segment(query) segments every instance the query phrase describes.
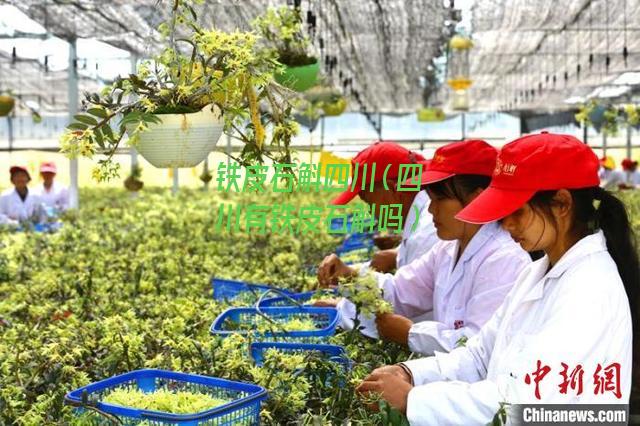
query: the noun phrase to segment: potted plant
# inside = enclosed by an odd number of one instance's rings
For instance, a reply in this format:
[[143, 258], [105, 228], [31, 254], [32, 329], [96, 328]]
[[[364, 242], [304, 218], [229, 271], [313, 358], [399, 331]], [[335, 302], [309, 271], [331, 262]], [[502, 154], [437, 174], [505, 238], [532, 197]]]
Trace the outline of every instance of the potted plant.
[[11, 91], [7, 91], [7, 92], [0, 94], [0, 117], [4, 117], [9, 116], [16, 106], [16, 104], [24, 109], [29, 111], [31, 114], [33, 122], [37, 124], [41, 122], [42, 118], [36, 108], [23, 101], [20, 97], [14, 97]]
[[284, 69], [275, 76], [277, 82], [297, 92], [302, 92], [314, 86], [318, 80], [319, 66], [317, 57], [308, 53], [311, 43], [309, 39], [304, 33], [300, 9], [283, 6], [276, 9], [270, 8], [253, 22], [254, 27], [277, 56], [279, 62], [284, 65]]
[[144, 182], [140, 179], [141, 177], [142, 170], [139, 165], [135, 165], [132, 169], [130, 175], [124, 180], [124, 185], [126, 189], [132, 192], [137, 192], [141, 190], [144, 186]]
[[202, 172], [199, 177], [200, 180], [206, 185], [213, 179], [213, 175], [211, 173], [208, 168], [204, 168]]
[[640, 106], [632, 104], [626, 104], [624, 107], [624, 114], [626, 123], [630, 126], [636, 128], [636, 129], [640, 127]]
[[9, 115], [13, 109], [15, 105], [15, 100], [12, 95], [6, 94], [2, 94], [4, 95], [0, 95], [0, 117], [4, 117]]
[[346, 109], [347, 105], [347, 101], [345, 97], [339, 94], [334, 94], [330, 100], [322, 103], [322, 107], [325, 116], [338, 116], [342, 114]]
[[304, 99], [316, 110], [322, 110], [324, 116], [339, 116], [346, 110], [347, 104], [347, 99], [335, 88], [325, 83], [313, 87], [304, 93]]
[[603, 133], [609, 136], [616, 136], [618, 132], [618, 123], [620, 114], [618, 108], [614, 106], [609, 106], [605, 111], [603, 115], [604, 119], [601, 129]]
[[[226, 33], [215, 29], [203, 29], [198, 25], [195, 7], [189, 0], [174, 0], [170, 21], [160, 25], [159, 30], [168, 46], [151, 61], [143, 62], [134, 74], [118, 79], [99, 93], [86, 94], [84, 102], [85, 111], [75, 116], [60, 140], [62, 152], [71, 157], [80, 155], [90, 157], [99, 151], [106, 156], [94, 171], [94, 178], [100, 181], [109, 179], [118, 175], [118, 166], [111, 161], [126, 134], [129, 144], [137, 149], [143, 157], [157, 167], [192, 167], [203, 161], [216, 144], [223, 130], [246, 144], [239, 157], [232, 157], [242, 165], [263, 162], [265, 158], [284, 163], [291, 163], [290, 140], [297, 132], [297, 125], [290, 117], [290, 106], [286, 91], [273, 82], [273, 75], [280, 67], [273, 53], [258, 46], [259, 36], [253, 32]], [[272, 127], [270, 143], [266, 144], [266, 126]], [[261, 101], [266, 111], [260, 111]]]

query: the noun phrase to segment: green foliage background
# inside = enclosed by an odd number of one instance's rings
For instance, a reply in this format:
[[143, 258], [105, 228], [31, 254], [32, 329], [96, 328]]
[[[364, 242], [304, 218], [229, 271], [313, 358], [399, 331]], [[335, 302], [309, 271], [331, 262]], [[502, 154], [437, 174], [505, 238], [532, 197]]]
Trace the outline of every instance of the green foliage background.
[[[220, 202], [272, 204], [285, 201], [303, 205], [319, 204], [318, 194], [276, 194], [260, 196], [208, 193], [197, 190], [183, 190], [176, 198], [162, 190], [146, 190], [133, 199], [125, 191], [94, 189], [81, 192], [82, 207], [78, 215], [65, 218], [67, 225], [55, 234], [0, 232], [0, 425], [60, 425], [73, 423], [72, 411], [62, 403], [65, 392], [94, 381], [139, 368], [160, 368], [255, 382], [267, 387], [271, 397], [264, 406], [263, 424], [339, 424], [348, 417], [353, 424], [394, 424], [382, 419], [398, 417], [370, 412], [354, 393], [354, 387], [363, 376], [379, 365], [406, 359], [408, 354], [394, 345], [369, 341], [357, 334], [341, 333], [334, 342], [347, 345], [350, 356], [356, 361], [352, 374], [344, 376], [322, 360], [274, 358], [262, 369], [255, 368], [249, 359], [245, 342], [238, 339], [215, 340], [209, 333], [210, 322], [230, 304], [213, 301], [210, 276], [261, 282], [299, 290], [309, 289], [315, 282], [315, 276], [307, 271], [335, 248], [340, 239], [325, 233], [301, 236], [215, 232], [216, 211]], [[241, 305], [252, 301], [242, 300], [233, 303]], [[293, 371], [305, 371], [294, 378]]]

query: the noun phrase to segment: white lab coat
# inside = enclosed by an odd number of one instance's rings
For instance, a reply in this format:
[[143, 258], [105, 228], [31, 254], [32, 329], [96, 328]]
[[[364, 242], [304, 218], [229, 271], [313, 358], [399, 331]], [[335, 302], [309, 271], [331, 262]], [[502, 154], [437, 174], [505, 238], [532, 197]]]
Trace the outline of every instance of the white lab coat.
[[[571, 248], [549, 272], [547, 256], [532, 264], [522, 272], [513, 290], [489, 321], [466, 345], [447, 354], [439, 353], [432, 357], [406, 362], [413, 375], [415, 386], [408, 395], [407, 416], [412, 426], [441, 424], [456, 425], [488, 424], [499, 408], [500, 402], [516, 403], [624, 403], [628, 403], [631, 385], [632, 349], [632, 329], [629, 303], [615, 264], [607, 251], [604, 234], [600, 231], [582, 239]], [[618, 399], [610, 392], [594, 395], [594, 376], [598, 362], [603, 368], [614, 362], [621, 364], [620, 383], [622, 398]], [[559, 392], [562, 368], [561, 363], [567, 363], [570, 372], [580, 364], [583, 368], [583, 393], [578, 396], [570, 387], [566, 395]], [[552, 369], [540, 382], [540, 401], [534, 397], [535, 383], [525, 384], [525, 376], [536, 371], [538, 361]]]
[[[430, 355], [437, 351], [451, 351], [461, 337], [472, 337], [491, 316], [511, 289], [521, 271], [531, 263], [530, 256], [495, 222], [481, 227], [471, 241], [454, 267], [459, 247], [459, 241], [442, 241], [436, 244], [429, 253], [397, 271], [395, 275], [375, 273], [384, 294], [384, 298], [392, 304], [396, 313], [412, 319], [414, 323], [409, 332], [408, 345], [411, 351]], [[365, 328], [362, 332], [371, 337], [378, 337], [374, 319], [364, 318], [360, 321]], [[422, 315], [433, 310], [433, 319], [416, 322]], [[356, 312], [342, 312], [342, 316], [349, 314], [343, 323], [354, 317]]]
[[[430, 200], [426, 191], [422, 190], [416, 195], [411, 206], [407, 219], [404, 224], [401, 243], [398, 248], [396, 260], [397, 268], [405, 266], [418, 259], [428, 252], [439, 241], [432, 216], [428, 211]], [[347, 299], [342, 298], [337, 306], [341, 318], [339, 327], [349, 330], [353, 328], [353, 319], [356, 314], [356, 306]], [[377, 338], [377, 331], [372, 320], [361, 319], [364, 327], [363, 332], [366, 336]], [[411, 320], [432, 319], [433, 313], [426, 310], [422, 315]], [[365, 262], [360, 268], [360, 275], [368, 273], [370, 262]], [[416, 218], [416, 210], [418, 214], [418, 222], [416, 229], [412, 231]]]
[[618, 185], [626, 182], [626, 177], [623, 171], [617, 170], [608, 170], [604, 168], [600, 168], [599, 175], [601, 182], [600, 186], [606, 189], [618, 189]]
[[636, 170], [637, 171], [625, 171], [624, 173], [625, 177], [625, 181], [627, 185], [635, 187], [639, 187], [640, 185], [640, 172]]
[[36, 222], [41, 222], [44, 218], [44, 213], [41, 198], [29, 191], [24, 201], [20, 197], [14, 188], [11, 188], [4, 191], [0, 196], [0, 215], [3, 215], [14, 221], [23, 221], [35, 219]]
[[[425, 190], [421, 190], [415, 197], [403, 229], [402, 240], [398, 248], [398, 252], [396, 262], [398, 268], [406, 265], [426, 254], [439, 240], [437, 236], [437, 232], [433, 223], [433, 217], [428, 211], [430, 200]], [[416, 218], [417, 211], [418, 222], [414, 231], [412, 231]]]
[[63, 211], [69, 209], [69, 200], [68, 189], [54, 181], [51, 188], [48, 191], [44, 186], [44, 184], [39, 185], [33, 190], [34, 194], [40, 197], [45, 206], [54, 208], [59, 211]]

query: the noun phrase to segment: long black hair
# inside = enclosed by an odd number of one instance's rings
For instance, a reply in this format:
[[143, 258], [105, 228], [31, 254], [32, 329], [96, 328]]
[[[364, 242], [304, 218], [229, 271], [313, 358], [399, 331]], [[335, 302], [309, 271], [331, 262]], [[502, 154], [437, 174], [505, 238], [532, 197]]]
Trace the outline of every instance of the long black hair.
[[[588, 235], [599, 229], [603, 231], [606, 241], [607, 249], [615, 263], [625, 288], [629, 301], [634, 327], [636, 323], [640, 292], [640, 265], [636, 248], [636, 239], [624, 203], [610, 192], [599, 187], [591, 187], [582, 189], [570, 190], [574, 205], [573, 212], [573, 222], [571, 232], [579, 237]], [[557, 191], [540, 191], [528, 202], [533, 209], [544, 212], [546, 217], [555, 225], [555, 221], [550, 209], [554, 204], [554, 197]]]
[[[608, 191], [598, 187], [570, 190], [574, 205], [573, 214], [573, 222], [571, 232], [577, 236], [588, 235], [598, 229], [602, 230], [606, 239], [607, 250], [614, 261], [624, 286], [629, 301], [632, 323], [633, 343], [632, 380], [636, 384], [640, 378], [640, 355], [638, 345], [638, 311], [640, 292], [640, 266], [636, 246], [636, 239], [624, 203]], [[529, 203], [533, 209], [543, 211], [555, 227], [555, 220], [550, 208], [555, 204], [553, 198], [557, 191], [543, 191], [536, 194]], [[632, 409], [636, 398], [632, 395], [631, 399]]]
[[491, 181], [491, 177], [482, 175], [462, 174], [453, 176], [444, 180], [431, 184], [426, 185], [429, 195], [441, 198], [456, 199], [463, 205], [467, 204], [468, 197], [477, 189], [486, 189]]

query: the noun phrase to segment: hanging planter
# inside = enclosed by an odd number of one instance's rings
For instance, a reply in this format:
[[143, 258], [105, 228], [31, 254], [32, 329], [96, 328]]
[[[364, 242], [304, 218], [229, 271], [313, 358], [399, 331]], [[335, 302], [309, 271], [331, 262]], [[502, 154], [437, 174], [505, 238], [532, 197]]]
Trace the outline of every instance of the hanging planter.
[[124, 180], [124, 185], [127, 190], [131, 192], [137, 192], [141, 190], [144, 185], [144, 181], [140, 180], [142, 171], [141, 167], [139, 165], [135, 165], [132, 169], [130, 175]]
[[454, 90], [452, 98], [452, 106], [451, 106], [453, 110], [462, 111], [469, 111], [469, 99], [468, 90]]
[[144, 184], [145, 183], [140, 180], [138, 180], [131, 176], [130, 176], [124, 181], [124, 185], [126, 189], [132, 192], [137, 192], [141, 190], [143, 188]]
[[[148, 129], [139, 133], [138, 140], [134, 145], [136, 149], [149, 163], [159, 168], [184, 168], [193, 167], [202, 162], [215, 147], [223, 131], [224, 123], [220, 116], [219, 109], [215, 106], [204, 108], [200, 111], [195, 113], [173, 114], [155, 114], [162, 122], [148, 124]], [[134, 131], [136, 126], [128, 126], [127, 131]]]
[[417, 111], [417, 118], [419, 122], [437, 122], [444, 121], [445, 115], [441, 108], [422, 108]]
[[275, 75], [275, 79], [279, 84], [298, 92], [304, 92], [318, 83], [319, 65], [317, 61], [315, 63], [302, 66], [285, 66], [284, 71]]
[[322, 108], [325, 116], [338, 116], [342, 114], [346, 110], [347, 104], [347, 100], [342, 96], [336, 100], [332, 102], [322, 104]]
[[0, 95], [0, 117], [4, 117], [9, 115], [13, 109], [15, 105], [15, 100], [12, 96], [4, 95]]
[[[151, 60], [142, 62], [135, 73], [118, 79], [99, 93], [88, 93], [85, 97], [86, 110], [76, 116], [60, 138], [61, 151], [69, 157], [85, 156], [90, 158], [99, 153], [105, 156], [93, 171], [93, 177], [98, 181], [106, 181], [118, 176], [118, 167], [112, 160], [126, 134], [129, 145], [135, 147], [142, 156], [153, 165], [161, 168], [192, 167], [203, 161], [216, 145], [224, 129], [232, 133], [245, 144], [241, 152], [234, 160], [247, 165], [261, 163], [267, 159], [274, 161], [291, 156], [290, 142], [297, 132], [297, 126], [292, 117], [289, 97], [282, 94], [281, 87], [273, 82], [273, 77], [281, 68], [274, 52], [264, 49], [260, 42], [260, 36], [254, 32], [225, 32], [215, 29], [206, 29], [198, 27], [192, 0], [176, 0], [172, 5], [169, 21], [160, 25], [160, 32], [169, 46]], [[267, 134], [266, 126], [272, 126], [281, 130]]]
[[270, 8], [255, 20], [252, 25], [265, 41], [267, 46], [277, 57], [279, 62], [284, 65], [283, 70], [275, 74], [275, 79], [279, 84], [298, 92], [304, 92], [318, 83], [319, 68], [318, 58], [309, 53], [311, 41], [304, 31], [304, 27], [299, 8], [290, 8], [285, 6], [276, 9]]

